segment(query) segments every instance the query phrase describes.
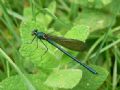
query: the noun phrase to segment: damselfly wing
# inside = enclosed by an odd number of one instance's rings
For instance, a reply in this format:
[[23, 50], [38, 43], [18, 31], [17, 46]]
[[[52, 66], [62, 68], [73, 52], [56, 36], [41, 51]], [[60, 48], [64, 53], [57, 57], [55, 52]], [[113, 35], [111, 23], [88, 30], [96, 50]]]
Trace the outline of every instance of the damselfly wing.
[[63, 46], [64, 47], [65, 47], [71, 50], [79, 51], [83, 51], [87, 49], [87, 45], [83, 42], [75, 39], [68, 39], [63, 37], [55, 36], [48, 34], [47, 35], [50, 39]]

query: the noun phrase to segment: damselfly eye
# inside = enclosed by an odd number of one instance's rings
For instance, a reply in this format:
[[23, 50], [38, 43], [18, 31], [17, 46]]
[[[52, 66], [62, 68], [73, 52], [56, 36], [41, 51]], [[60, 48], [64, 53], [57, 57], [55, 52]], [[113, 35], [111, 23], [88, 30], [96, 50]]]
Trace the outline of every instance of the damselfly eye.
[[38, 30], [36, 29], [35, 28], [32, 32], [32, 36], [36, 34]]

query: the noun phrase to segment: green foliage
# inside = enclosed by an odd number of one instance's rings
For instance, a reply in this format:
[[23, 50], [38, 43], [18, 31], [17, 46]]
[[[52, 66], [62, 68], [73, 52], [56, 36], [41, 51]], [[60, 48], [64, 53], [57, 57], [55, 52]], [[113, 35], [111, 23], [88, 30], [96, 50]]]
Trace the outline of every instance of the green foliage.
[[[38, 42], [38, 44], [41, 47], [36, 49], [36, 43], [35, 41], [31, 44], [26, 44], [27, 42], [31, 42], [31, 41], [33, 37], [31, 35], [31, 30], [36, 29], [36, 28], [40, 31], [47, 33], [48, 31], [46, 27], [48, 26], [49, 21], [45, 21], [48, 20], [44, 15], [43, 17], [43, 13], [41, 13], [36, 16], [36, 21], [33, 21], [31, 17], [27, 17], [29, 18], [29, 20], [25, 20], [21, 25], [20, 31], [21, 31], [22, 42], [23, 42], [22, 46], [20, 50], [20, 52], [22, 55], [22, 56], [26, 57], [26, 60], [32, 61], [35, 65], [43, 68], [50, 69], [58, 68], [58, 65], [62, 65], [61, 62], [62, 61], [56, 61], [56, 58], [57, 60], [59, 55], [59, 59], [65, 60], [69, 61], [67, 59], [63, 58], [63, 54], [59, 51], [51, 45], [49, 43], [45, 43], [49, 49], [47, 53], [43, 56], [45, 57], [42, 61], [40, 56], [44, 53], [45, 47], [41, 42]], [[49, 75], [47, 81], [45, 81], [45, 84], [53, 88], [72, 88], [76, 86], [80, 80], [81, 75], [79, 74], [82, 72], [76, 72], [76, 71], [74, 68], [71, 72], [71, 70], [65, 70], [63, 69], [62, 71], [60, 70]], [[77, 26], [73, 26], [65, 35], [66, 38], [75, 39], [80, 40], [85, 42], [89, 34], [89, 27], [84, 25], [75, 25]], [[105, 72], [104, 73], [105, 77], [103, 78], [102, 79], [100, 83], [97, 79], [95, 81], [99, 84], [95, 87], [97, 88], [101, 85], [106, 78], [108, 74], [105, 74]], [[92, 73], [88, 73], [89, 77], [90, 75]], [[100, 72], [102, 72], [99, 69], [97, 70]], [[70, 82], [71, 78], [73, 80]], [[55, 33], [56, 33], [55, 29], [54, 32]], [[92, 79], [94, 78], [88, 77]], [[86, 83], [86, 81], [82, 83]], [[106, 71], [104, 69], [102, 70]], [[74, 72], [74, 73], [72, 72], [73, 70]], [[87, 72], [86, 70], [85, 74]], [[42, 16], [42, 20], [41, 18]], [[61, 35], [60, 33], [59, 35]], [[92, 83], [94, 83], [93, 81]]]
[[89, 26], [90, 28], [90, 32], [92, 32], [99, 29], [103, 29], [108, 27], [114, 25], [115, 21], [115, 18], [114, 20], [113, 15], [103, 13], [103, 12], [96, 10], [88, 9], [84, 9], [84, 11], [79, 14], [77, 18], [76, 18], [74, 23], [76, 24], [74, 25], [79, 24], [77, 25], [82, 24]]
[[[12, 76], [6, 79], [0, 83], [0, 90], [28, 90], [25, 84], [21, 78], [21, 77], [17, 75], [18, 76]], [[51, 89], [43, 84], [43, 83], [40, 78], [41, 78], [40, 75], [26, 75], [32, 83], [36, 88], [36, 90], [42, 90], [40, 89], [45, 90], [53, 90]], [[33, 89], [28, 89], [31, 90]]]
[[[5, 59], [0, 52], [0, 80], [2, 80], [0, 83], [0, 90], [60, 90], [119, 90], [120, 86], [119, 87], [120, 82], [119, 78], [120, 74], [120, 59], [119, 61], [120, 55], [119, 47], [120, 37], [120, 22], [119, 24], [120, 16], [120, 0], [48, 0], [29, 0], [29, 2], [26, 1], [24, 6], [23, 1], [18, 1], [11, 4], [15, 0], [2, 0], [0, 3], [0, 46], [6, 53], [12, 57], [14, 62], [23, 72], [27, 73], [27, 78], [22, 77], [23, 73], [19, 75], [13, 76], [13, 75], [18, 73], [19, 74], [18, 70], [14, 66], [12, 63], [13, 68], [9, 65], [8, 61], [4, 61]], [[28, 44], [32, 41], [33, 37], [31, 33], [33, 29], [38, 29], [39, 32], [43, 32], [47, 34], [67, 38], [65, 39], [70, 39], [84, 42], [87, 47], [86, 51], [78, 52], [69, 50], [61, 46], [63, 48], [74, 56], [81, 60], [83, 62], [90, 66], [96, 70], [98, 74], [94, 75], [86, 69], [80, 65], [73, 61], [56, 48], [47, 42], [43, 40], [49, 51], [45, 55], [46, 47], [38, 39], [38, 43], [35, 39], [32, 44]], [[31, 82], [35, 89], [28, 89]], [[29, 79], [27, 83], [24, 79]], [[19, 37], [18, 27], [20, 32], [20, 36]], [[69, 44], [69, 47], [72, 48], [72, 45]], [[18, 53], [18, 47], [20, 48]], [[23, 7], [25, 8], [23, 12]], [[21, 25], [20, 21], [21, 19]]]
[[[50, 67], [54, 67], [55, 64], [55, 66], [58, 65], [59, 62], [57, 61], [55, 61], [57, 57], [54, 53], [56, 52], [55, 49], [57, 48], [52, 47], [47, 43], [45, 43], [49, 48], [48, 52], [43, 56], [48, 58], [44, 58], [44, 61], [43, 59], [42, 61], [40, 56], [42, 56], [46, 49], [46, 48], [39, 40], [38, 45], [41, 47], [37, 48], [37, 43], [35, 40], [32, 44], [28, 44], [26, 43], [30, 43], [33, 38], [31, 35], [32, 30], [34, 29], [38, 29], [40, 31], [47, 32], [46, 28], [48, 24], [50, 19], [48, 19], [48, 15], [43, 16], [45, 15], [41, 13], [36, 17], [36, 21], [33, 21], [31, 16], [30, 15], [29, 20], [22, 21], [24, 22], [21, 25], [20, 32], [21, 30], [22, 43], [23, 41], [22, 48], [21, 47], [20, 51], [22, 55], [22, 56], [27, 57], [27, 59], [33, 60], [32, 61], [36, 64], [38, 65], [36, 66], [41, 66], [43, 67], [48, 66], [45, 68]], [[29, 9], [27, 9], [28, 13], [27, 14], [29, 13]], [[55, 52], [51, 52], [51, 50], [53, 51]], [[60, 53], [59, 56], [61, 56]], [[51, 58], [51, 60], [48, 59]], [[46, 62], [46, 66], [45, 64]]]
[[79, 82], [80, 81], [82, 77], [82, 73], [81, 70], [77, 69], [79, 70], [75, 69], [70, 69], [68, 70], [57, 70], [57, 71], [52, 73], [48, 78], [45, 83], [46, 85], [54, 88], [66, 88], [66, 89], [75, 87]]
[[84, 25], [78, 25], [73, 27], [72, 28], [72, 29], [68, 31], [65, 35], [66, 38], [74, 39], [79, 40], [85, 42], [85, 41], [87, 38], [89, 34], [89, 27], [88, 27]]
[[[85, 74], [83, 71], [83, 76], [81, 82], [74, 88], [72, 89], [75, 90], [79, 90], [80, 87], [81, 89], [82, 90], [97, 90], [101, 85], [104, 81], [104, 79], [105, 81], [108, 75], [108, 71], [107, 71], [104, 69], [100, 67], [95, 67], [95, 66], [92, 68], [96, 68], [96, 69], [98, 73], [97, 75], [94, 75], [89, 72], [85, 72]], [[84, 71], [85, 71], [85, 70], [84, 69]]]

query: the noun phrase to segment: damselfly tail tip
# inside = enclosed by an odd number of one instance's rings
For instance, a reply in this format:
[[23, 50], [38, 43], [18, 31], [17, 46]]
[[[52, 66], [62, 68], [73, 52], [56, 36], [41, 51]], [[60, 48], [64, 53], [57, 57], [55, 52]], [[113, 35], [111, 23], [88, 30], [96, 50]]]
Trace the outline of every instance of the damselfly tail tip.
[[91, 71], [92, 73], [97, 75], [98, 73], [95, 71]]

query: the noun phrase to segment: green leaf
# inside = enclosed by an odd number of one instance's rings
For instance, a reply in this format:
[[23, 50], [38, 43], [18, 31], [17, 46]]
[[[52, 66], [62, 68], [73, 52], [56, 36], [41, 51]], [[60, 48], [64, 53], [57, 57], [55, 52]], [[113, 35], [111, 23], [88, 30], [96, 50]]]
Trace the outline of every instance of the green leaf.
[[78, 84], [82, 77], [82, 71], [78, 69], [69, 69], [67, 70], [59, 70], [55, 72], [52, 73], [48, 78], [45, 83], [46, 85], [54, 88], [63, 88], [68, 89], [69, 88], [70, 89], [74, 87]]
[[[0, 83], [0, 90], [28, 90], [24, 82], [21, 78], [21, 77], [17, 75], [18, 76], [14, 76], [7, 78]], [[27, 75], [27, 76], [32, 83], [33, 85], [36, 89], [37, 90], [53, 90], [44, 85], [41, 79], [39, 78], [41, 78], [40, 75], [41, 74], [37, 75]]]
[[74, 24], [77, 25], [83, 25], [83, 24], [90, 27], [90, 32], [94, 32], [93, 31], [102, 29], [106, 28], [110, 26], [113, 26], [115, 22], [115, 20], [112, 15], [103, 13], [103, 12], [97, 10], [85, 9], [84, 9], [75, 20]]
[[77, 25], [75, 26], [65, 34], [65, 36], [66, 38], [79, 40], [85, 42], [85, 41], [87, 38], [89, 34], [89, 27], [84, 25]]
[[104, 82], [107, 78], [108, 74], [108, 71], [107, 71], [103, 68], [96, 66], [92, 66], [92, 68], [96, 70], [98, 74], [94, 74], [85, 69], [86, 68], [81, 67], [83, 70], [83, 76], [80, 83], [74, 88], [71, 90], [81, 90], [79, 89], [84, 90], [97, 90]]
[[104, 5], [106, 5], [112, 2], [112, 0], [100, 0], [102, 1]]

